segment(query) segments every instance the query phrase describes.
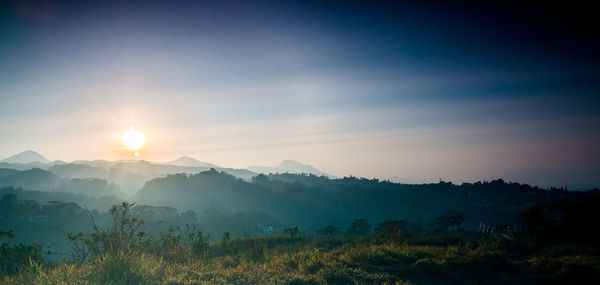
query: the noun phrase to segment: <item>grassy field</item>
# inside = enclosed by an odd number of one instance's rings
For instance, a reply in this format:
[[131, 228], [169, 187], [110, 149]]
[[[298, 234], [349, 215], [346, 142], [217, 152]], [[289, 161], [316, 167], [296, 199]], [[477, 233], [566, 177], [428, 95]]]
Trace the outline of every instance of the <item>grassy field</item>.
[[166, 251], [126, 252], [103, 254], [82, 262], [33, 262], [18, 274], [3, 277], [2, 284], [546, 284], [550, 283], [579, 284], [600, 284], [600, 251], [596, 248], [577, 246], [566, 246], [542, 247], [523, 241], [484, 237], [477, 233], [430, 233], [403, 239], [374, 237], [343, 237], [299, 238], [280, 237], [232, 239], [210, 244], [202, 255], [194, 254], [192, 246], [174, 245]]
[[[155, 236], [142, 231], [144, 222], [129, 214], [132, 204], [124, 203], [111, 209], [113, 225], [105, 228], [94, 227], [93, 232], [67, 233], [67, 239], [72, 245], [72, 254], [61, 261], [55, 261], [42, 257], [40, 245], [10, 245], [6, 242], [0, 243], [0, 284], [600, 284], [600, 248], [570, 241], [560, 235], [550, 238], [549, 234], [530, 236], [524, 234], [456, 231], [452, 232], [408, 231], [395, 227], [398, 223], [384, 223], [386, 231], [377, 230], [371, 234], [352, 234], [321, 236], [303, 236], [296, 227], [284, 230], [283, 234], [264, 237], [231, 238], [226, 232], [220, 241], [211, 243], [208, 236], [194, 226], [171, 227]], [[4, 237], [13, 238], [13, 231], [1, 232]]]

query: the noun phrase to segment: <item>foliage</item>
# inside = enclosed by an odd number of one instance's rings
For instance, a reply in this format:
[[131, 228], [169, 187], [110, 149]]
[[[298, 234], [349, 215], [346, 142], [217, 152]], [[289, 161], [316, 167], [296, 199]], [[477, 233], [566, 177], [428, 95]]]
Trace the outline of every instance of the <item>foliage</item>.
[[[39, 255], [39, 246], [2, 244], [2, 274], [7, 274], [4, 284], [311, 284], [478, 284], [482, 283], [545, 284], [551, 281], [596, 284], [598, 280], [599, 237], [594, 213], [600, 205], [599, 191], [575, 193], [553, 190], [548, 191], [502, 181], [457, 185], [445, 183], [411, 186], [350, 177], [336, 180], [307, 176], [269, 175], [247, 183], [214, 171], [196, 175], [176, 175], [149, 183], [145, 190], [160, 192], [168, 186], [186, 185], [178, 198], [193, 205], [196, 201], [185, 195], [200, 191], [206, 204], [219, 204], [220, 195], [235, 197], [241, 190], [248, 203], [232, 198], [231, 208], [244, 207], [239, 213], [208, 208], [199, 212], [187, 211], [179, 214], [178, 209], [167, 207], [142, 207], [127, 203], [112, 207], [108, 212], [87, 211], [76, 204], [53, 201], [41, 202], [21, 200], [11, 193], [0, 198], [0, 220], [2, 228], [13, 228], [21, 236], [39, 235], [45, 239], [50, 227], [65, 229], [72, 244], [75, 250], [75, 262], [48, 262]], [[495, 234], [533, 202], [540, 203], [524, 213], [514, 232], [510, 226], [510, 235]], [[348, 225], [345, 235], [339, 235], [339, 228], [329, 226], [319, 229], [313, 226], [332, 222]], [[302, 236], [298, 227], [283, 228], [280, 219], [303, 228], [308, 233], [316, 231], [317, 237]], [[484, 231], [475, 231], [473, 224], [487, 225]], [[207, 231], [222, 239], [211, 243]], [[411, 217], [403, 220], [393, 219], [382, 221], [382, 217]], [[252, 211], [266, 202], [265, 212]], [[377, 223], [373, 235], [368, 219]], [[0, 236], [10, 236], [12, 231], [0, 232]], [[176, 195], [160, 196], [167, 200]], [[274, 230], [285, 235], [271, 235]], [[195, 226], [196, 222], [202, 225], [202, 231]], [[461, 226], [473, 231], [463, 232]], [[425, 226], [424, 219], [432, 222]]]
[[450, 210], [435, 219], [434, 223], [438, 228], [439, 230], [444, 231], [457, 231], [465, 219], [465, 213], [461, 211], [455, 210]]
[[231, 238], [231, 237], [229, 232], [225, 232], [222, 237], [221, 242], [222, 246], [225, 246], [230, 242]]
[[0, 231], [0, 237], [7, 237], [11, 239], [14, 239], [14, 231], [12, 230], [8, 230], [10, 231]]
[[600, 191], [590, 191], [584, 199], [571, 200], [567, 199], [562, 199], [550, 205], [545, 206], [541, 205], [535, 205], [530, 208], [521, 215], [521, 222], [522, 226], [520, 234], [535, 240], [536, 242], [548, 245], [557, 244], [566, 241], [579, 244], [596, 245], [600, 245], [600, 234], [598, 227], [597, 211], [600, 206]]
[[[169, 262], [159, 255], [119, 256], [105, 256], [80, 264], [61, 263], [56, 265], [37, 264], [29, 271], [10, 276], [3, 283], [52, 284], [270, 284], [471, 284], [494, 283], [521, 284], [547, 284], [553, 281], [568, 283], [595, 284], [599, 279], [600, 254], [568, 255], [582, 250], [570, 251], [562, 250], [560, 255], [554, 257], [539, 254], [521, 259], [516, 258], [510, 246], [498, 246], [497, 240], [481, 240], [473, 239], [475, 233], [456, 233], [450, 233], [457, 236], [466, 235], [460, 239], [468, 242], [442, 246], [432, 245], [415, 245], [367, 237], [326, 237], [310, 239], [293, 239], [283, 237], [230, 239], [229, 245], [240, 249], [241, 257], [237, 254], [211, 255], [205, 261], [194, 259]], [[432, 237], [424, 240], [436, 240], [435, 236], [447, 236], [447, 233], [429, 233]], [[220, 243], [209, 244], [209, 251], [214, 252], [220, 247]], [[252, 252], [258, 248], [262, 248], [260, 257], [251, 258]], [[337, 240], [342, 242], [332, 247], [326, 245]]]
[[244, 240], [244, 253], [247, 260], [251, 262], [256, 262], [263, 261], [265, 257], [266, 253], [266, 248], [267, 246], [263, 239], [255, 239], [247, 237]]
[[[44, 262], [41, 253], [41, 246], [38, 244], [26, 245], [21, 243], [19, 244], [11, 245], [6, 242], [0, 242], [0, 277], [21, 272], [29, 268], [32, 262]], [[0, 237], [7, 237], [14, 240], [14, 234], [12, 229], [8, 231], [0, 231]]]
[[158, 254], [170, 261], [182, 261], [193, 258], [205, 259], [208, 254], [209, 236], [204, 235], [201, 230], [197, 229], [196, 225], [192, 225], [186, 224], [183, 229], [179, 226], [169, 226], [167, 232], [159, 232], [160, 238], [158, 241], [158, 250], [154, 249], [154, 253]]
[[581, 254], [577, 255], [565, 255], [557, 257], [535, 257], [529, 260], [530, 267], [534, 272], [549, 274], [560, 282], [567, 284], [597, 284], [600, 279], [600, 256], [596, 255], [594, 256], [586, 254]]
[[[274, 227], [274, 232], [283, 231], [282, 225], [295, 225], [307, 232], [316, 232], [315, 225], [325, 225], [334, 221], [345, 229], [355, 219], [364, 218], [376, 226], [383, 218], [396, 219], [409, 216], [412, 222], [419, 219], [429, 221], [451, 210], [462, 211], [467, 218], [460, 226], [466, 230], [476, 230], [480, 222], [487, 224], [517, 224], [519, 214], [537, 202], [546, 206], [565, 198], [580, 199], [589, 196], [587, 192], [572, 192], [553, 189], [547, 190], [527, 185], [496, 180], [456, 185], [449, 182], [415, 185], [400, 184], [377, 180], [352, 177], [333, 179], [311, 175], [283, 174], [258, 175], [250, 182], [245, 182], [225, 173], [213, 170], [191, 175], [171, 175], [149, 181], [134, 198], [154, 206], [163, 205], [180, 209], [193, 209], [199, 212], [199, 222], [207, 232], [219, 237], [227, 230], [233, 235], [242, 236], [244, 231], [251, 231], [253, 235], [266, 234], [257, 224]], [[246, 213], [262, 212], [260, 219], [245, 219]], [[455, 222], [451, 221], [448, 230], [454, 231]], [[236, 212], [245, 214], [236, 216]]]
[[410, 235], [408, 227], [409, 223], [405, 220], [388, 220], [379, 224], [374, 231], [375, 235], [384, 238], [397, 240], [406, 239], [410, 237]]
[[296, 238], [298, 238], [300, 235], [300, 231], [298, 227], [292, 227], [284, 229], [283, 233], [293, 239]]
[[106, 256], [139, 255], [148, 247], [151, 241], [149, 236], [146, 233], [139, 231], [144, 222], [136, 217], [134, 217], [129, 214], [134, 204], [123, 202], [122, 204], [113, 206], [110, 210], [110, 214], [112, 218], [112, 226], [107, 229], [100, 229], [95, 223], [93, 227], [94, 231], [90, 233], [67, 233], [67, 240], [72, 243], [76, 259], [81, 262], [90, 258], [105, 258]]
[[367, 220], [363, 218], [356, 220], [352, 222], [346, 231], [347, 235], [364, 235], [369, 234], [371, 230], [371, 226]]
[[317, 230], [316, 233], [317, 235], [322, 236], [332, 236], [337, 235], [340, 233], [340, 229], [339, 228], [332, 225], [329, 225]]
[[205, 258], [208, 256], [209, 250], [209, 243], [208, 241], [210, 237], [209, 235], [203, 235], [203, 232], [199, 230], [194, 235], [190, 236], [191, 241], [190, 245], [193, 253], [194, 253], [196, 257]]

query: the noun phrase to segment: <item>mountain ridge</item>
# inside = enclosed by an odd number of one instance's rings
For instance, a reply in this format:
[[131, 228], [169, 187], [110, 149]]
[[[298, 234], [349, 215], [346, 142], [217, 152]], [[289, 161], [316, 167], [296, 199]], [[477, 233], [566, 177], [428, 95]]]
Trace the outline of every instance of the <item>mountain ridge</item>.
[[312, 174], [318, 176], [325, 176], [331, 178], [337, 178], [334, 176], [324, 172], [317, 169], [311, 165], [307, 164], [303, 164], [297, 161], [293, 160], [283, 160], [280, 164], [274, 167], [262, 166], [248, 166], [246, 169], [259, 173], [267, 174], [272, 173], [281, 173], [304, 174]]
[[36, 162], [47, 163], [51, 162], [51, 161], [47, 159], [42, 155], [39, 153], [32, 150], [27, 150], [20, 153], [11, 156], [4, 159], [0, 160], [0, 162], [11, 163], [19, 163], [24, 164]]
[[204, 167], [217, 168], [221, 168], [221, 167], [214, 164], [198, 160], [189, 156], [182, 156], [174, 160], [165, 162], [164, 164], [180, 166], [193, 167]]

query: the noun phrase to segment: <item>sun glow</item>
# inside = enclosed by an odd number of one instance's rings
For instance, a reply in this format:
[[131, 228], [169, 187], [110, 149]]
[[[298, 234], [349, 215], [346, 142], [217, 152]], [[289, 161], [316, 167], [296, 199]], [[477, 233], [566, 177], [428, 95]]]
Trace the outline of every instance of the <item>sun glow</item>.
[[144, 134], [139, 131], [135, 130], [133, 126], [130, 126], [128, 131], [123, 134], [122, 138], [122, 142], [124, 145], [126, 149], [134, 151], [139, 155], [137, 151], [138, 150], [142, 148], [146, 140]]

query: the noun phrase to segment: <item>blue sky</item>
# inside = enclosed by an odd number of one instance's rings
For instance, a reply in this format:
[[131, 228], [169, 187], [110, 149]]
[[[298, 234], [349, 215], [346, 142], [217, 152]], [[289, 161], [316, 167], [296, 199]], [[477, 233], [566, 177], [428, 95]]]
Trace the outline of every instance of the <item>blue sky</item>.
[[[31, 148], [53, 159], [131, 159], [120, 143], [120, 137], [130, 124], [146, 134], [148, 140], [140, 158], [159, 162], [186, 155], [224, 166], [273, 165], [285, 159], [296, 159], [338, 176], [352, 175], [383, 178], [396, 177], [412, 182], [435, 181], [440, 178], [457, 182], [509, 177], [531, 183], [600, 185], [600, 166], [598, 98], [598, 56], [589, 29], [558, 20], [549, 13], [533, 14], [506, 6], [431, 3], [390, 5], [383, 2], [330, 2], [326, 5], [302, 1], [192, 3], [183, 1], [128, 4], [110, 1], [84, 5], [53, 2], [10, 1], [2, 5], [0, 72], [0, 156], [6, 156]], [[532, 171], [551, 173], [555, 180], [528, 177]]]

